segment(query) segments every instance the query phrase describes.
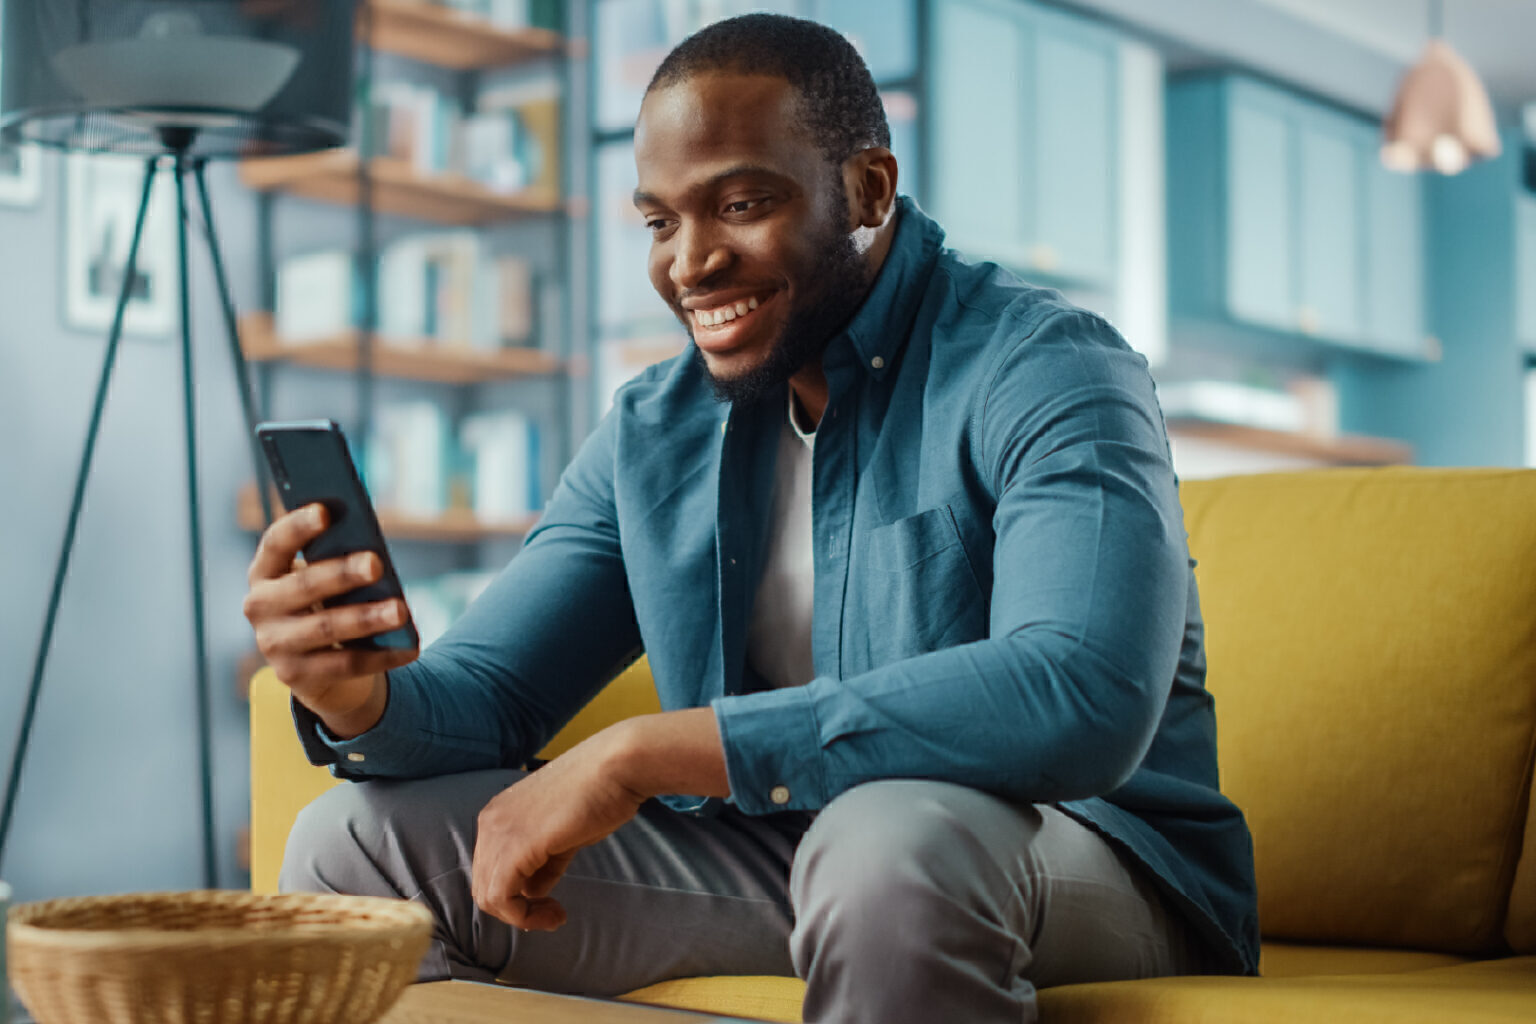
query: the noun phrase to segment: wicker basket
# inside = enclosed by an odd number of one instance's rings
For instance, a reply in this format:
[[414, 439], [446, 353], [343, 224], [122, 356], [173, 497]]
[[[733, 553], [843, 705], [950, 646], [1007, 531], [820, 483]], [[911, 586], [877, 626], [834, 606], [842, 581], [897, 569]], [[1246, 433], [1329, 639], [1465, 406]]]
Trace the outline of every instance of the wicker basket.
[[423, 906], [402, 901], [309, 893], [270, 895], [233, 891], [133, 894], [47, 901], [14, 907], [9, 915], [10, 982], [39, 1024], [368, 1024], [383, 1015], [415, 976], [430, 939], [432, 916]]

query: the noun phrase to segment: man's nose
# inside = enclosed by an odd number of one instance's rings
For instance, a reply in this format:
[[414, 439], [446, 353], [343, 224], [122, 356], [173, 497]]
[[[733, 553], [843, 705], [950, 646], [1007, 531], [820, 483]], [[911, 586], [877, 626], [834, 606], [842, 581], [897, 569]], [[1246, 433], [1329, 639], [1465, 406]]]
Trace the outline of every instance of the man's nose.
[[685, 291], [696, 287], [729, 265], [730, 253], [719, 236], [705, 227], [681, 227], [677, 234], [673, 260], [670, 271], [670, 276], [677, 289]]

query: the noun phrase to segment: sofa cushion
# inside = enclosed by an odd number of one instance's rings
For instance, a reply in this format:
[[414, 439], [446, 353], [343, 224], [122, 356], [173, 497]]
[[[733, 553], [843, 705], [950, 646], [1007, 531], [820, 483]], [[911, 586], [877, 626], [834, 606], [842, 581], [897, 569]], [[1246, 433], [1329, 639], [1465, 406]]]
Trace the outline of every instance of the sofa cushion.
[[1192, 977], [1066, 986], [1039, 992], [1040, 1019], [1046, 1024], [1254, 1024], [1346, 1021], [1356, 1024], [1524, 1024], [1536, 1019], [1536, 958], [1514, 958], [1398, 974], [1375, 974], [1278, 979], [1227, 977]]
[[1423, 951], [1265, 942], [1261, 948], [1259, 974], [1267, 978], [1404, 973], [1471, 962], [1468, 958], [1452, 954]]
[[1267, 475], [1185, 483], [1182, 495], [1206, 620], [1210, 688], [1216, 699], [1223, 788], [1246, 813], [1254, 836], [1261, 925], [1266, 938], [1472, 952], [1497, 948], [1523, 828], [1536, 710], [1536, 471], [1379, 469]]
[[1536, 785], [1531, 786], [1522, 851], [1517, 866], [1510, 901], [1505, 936], [1511, 947], [1518, 953], [1536, 953]]
[[[1469, 962], [1453, 955], [1408, 951], [1265, 944], [1261, 961], [1266, 978], [1346, 976], [1342, 1008], [1371, 990], [1370, 975], [1416, 975], [1405, 982], [1414, 991], [1475, 987], [1490, 979], [1486, 987], [1514, 994], [1511, 1001], [1527, 1014], [1532, 1010], [1520, 973], [1523, 964], [1494, 965], [1459, 976], [1425, 971]], [[797, 979], [774, 977], [699, 977], [662, 982], [623, 996], [624, 1000], [793, 1024], [798, 1024], [805, 985]], [[1140, 1010], [1121, 1016], [1096, 1010], [1099, 999], [1119, 1012], [1141, 1004], [1139, 990], [1147, 985], [1146, 1006], [1172, 1005], [1165, 1019], [1175, 1022], [1190, 1004], [1220, 998], [1205, 990], [1218, 980], [1205, 978], [1075, 986], [1046, 990], [1040, 995], [1045, 1024], [1061, 1021], [1162, 1021], [1165, 1017], [1143, 1017]], [[1317, 989], [1290, 980], [1276, 988], [1278, 1002], [1291, 1007], [1318, 1004]], [[1250, 979], [1233, 979], [1235, 987], [1216, 985], [1218, 992], [1235, 991], [1239, 1000], [1252, 1001], [1271, 989], [1269, 980], [1255, 987]], [[1276, 1016], [1277, 1020], [1320, 1020], [1349, 1019], [1335, 1014], [1330, 1011], [1310, 1016]], [[1239, 1019], [1268, 1020], [1252, 1007]], [[1523, 970], [1536, 969], [1536, 961], [1525, 960]], [[1431, 996], [1428, 1005], [1444, 1006], [1437, 996]], [[1221, 1020], [1218, 1008], [1208, 1012], [1212, 1020]]]

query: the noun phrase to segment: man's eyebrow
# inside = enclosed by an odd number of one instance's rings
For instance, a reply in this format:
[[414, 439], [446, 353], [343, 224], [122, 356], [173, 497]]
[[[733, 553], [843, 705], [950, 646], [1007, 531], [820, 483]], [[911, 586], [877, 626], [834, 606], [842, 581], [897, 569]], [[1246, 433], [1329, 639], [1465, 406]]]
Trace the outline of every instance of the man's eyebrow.
[[[690, 187], [689, 192], [706, 191], [731, 178], [746, 175], [764, 175], [782, 178], [781, 172], [767, 166], [754, 164], [738, 164], [725, 169]], [[636, 206], [646, 203], [665, 205], [655, 194], [637, 188], [632, 195], [633, 202]]]

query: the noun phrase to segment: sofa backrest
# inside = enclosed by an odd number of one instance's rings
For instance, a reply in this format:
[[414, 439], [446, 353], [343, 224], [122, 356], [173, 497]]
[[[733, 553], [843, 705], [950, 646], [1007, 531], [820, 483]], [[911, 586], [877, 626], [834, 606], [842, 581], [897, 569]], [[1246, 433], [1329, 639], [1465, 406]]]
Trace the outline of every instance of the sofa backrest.
[[1536, 737], [1536, 472], [1512, 470], [1380, 469], [1277, 474], [1184, 483], [1182, 497], [1207, 628], [1208, 684], [1216, 699], [1223, 788], [1246, 813], [1254, 835], [1261, 923], [1265, 937], [1472, 952], [1536, 945], [1536, 830], [1526, 835]]

